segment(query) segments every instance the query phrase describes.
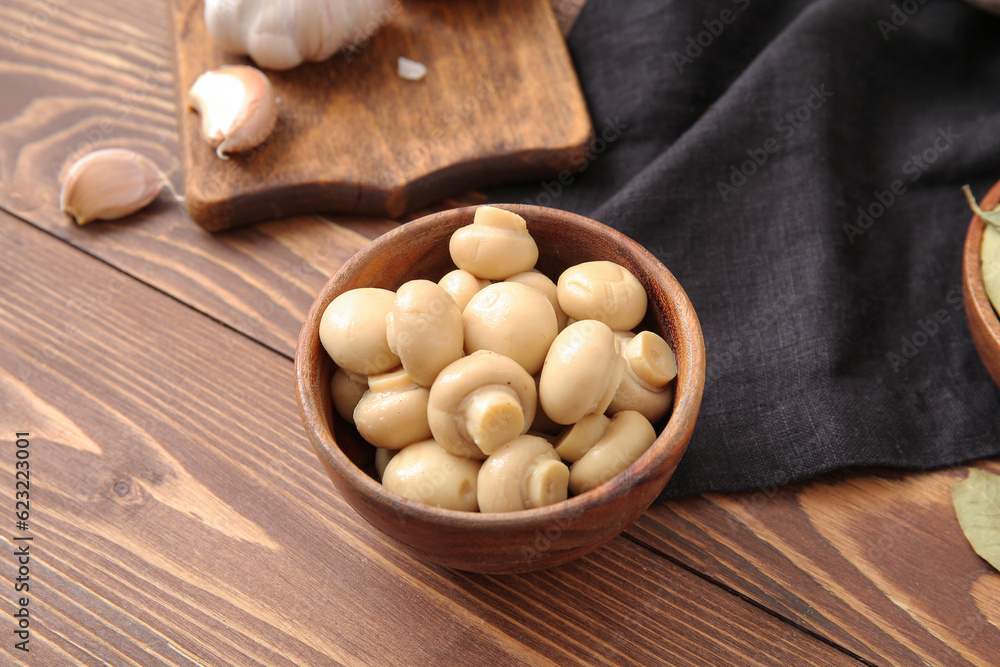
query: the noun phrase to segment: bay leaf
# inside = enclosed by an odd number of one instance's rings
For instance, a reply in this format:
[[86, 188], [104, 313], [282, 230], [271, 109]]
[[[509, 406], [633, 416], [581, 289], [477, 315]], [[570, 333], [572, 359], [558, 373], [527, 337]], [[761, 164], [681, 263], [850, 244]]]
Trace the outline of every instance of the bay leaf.
[[964, 185], [962, 189], [969, 205], [973, 212], [985, 222], [992, 226], [1000, 226], [1000, 208], [996, 208], [986, 211], [982, 210], [976, 201], [968, 185]]
[[1000, 312], [1000, 229], [991, 225], [987, 225], [983, 232], [982, 243], [980, 250], [981, 270], [985, 292], [995, 311]]
[[980, 469], [972, 468], [964, 481], [951, 485], [953, 503], [961, 527], [968, 540], [978, 554], [995, 568], [1000, 570], [1000, 475], [993, 474]]

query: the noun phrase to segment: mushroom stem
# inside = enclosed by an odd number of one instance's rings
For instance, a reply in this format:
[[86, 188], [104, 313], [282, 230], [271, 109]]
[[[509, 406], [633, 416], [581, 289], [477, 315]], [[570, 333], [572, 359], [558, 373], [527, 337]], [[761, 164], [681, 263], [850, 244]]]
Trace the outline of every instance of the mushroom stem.
[[530, 508], [543, 507], [567, 499], [568, 493], [569, 468], [559, 460], [542, 460], [536, 465], [529, 475], [527, 482], [527, 499], [526, 506]]
[[516, 392], [509, 387], [498, 385], [487, 385], [476, 390], [468, 397], [464, 412], [465, 429], [469, 438], [481, 449], [483, 453], [488, 455], [505, 443], [521, 434], [525, 424], [525, 416]]

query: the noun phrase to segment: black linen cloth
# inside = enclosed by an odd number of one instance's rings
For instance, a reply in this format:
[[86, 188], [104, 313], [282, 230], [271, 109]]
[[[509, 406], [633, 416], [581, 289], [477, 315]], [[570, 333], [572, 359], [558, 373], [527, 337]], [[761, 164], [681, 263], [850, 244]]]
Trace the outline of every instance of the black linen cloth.
[[1000, 394], [987, 375], [971, 342], [961, 298], [961, 252], [971, 214], [959, 188], [967, 182], [979, 198], [1000, 176], [1000, 19], [957, 0], [820, 0], [816, 2], [589, 0], [567, 39], [597, 132], [590, 161], [558, 179], [493, 189], [490, 200], [548, 205], [582, 214], [621, 230], [653, 251], [684, 286], [700, 318], [706, 343], [707, 377], [702, 408], [688, 451], [662, 497], [709, 491], [734, 491], [776, 485], [844, 466], [886, 465], [920, 470], [1000, 454]]

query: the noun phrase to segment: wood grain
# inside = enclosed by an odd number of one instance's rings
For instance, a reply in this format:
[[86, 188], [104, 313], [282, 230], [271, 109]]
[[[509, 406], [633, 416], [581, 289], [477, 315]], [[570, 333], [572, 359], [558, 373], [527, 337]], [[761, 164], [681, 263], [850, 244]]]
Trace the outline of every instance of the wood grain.
[[193, 223], [182, 207], [164, 195], [148, 209], [125, 220], [78, 227], [58, 210], [59, 174], [65, 163], [94, 148], [120, 146], [136, 149], [153, 159], [177, 189], [181, 189], [171, 61], [164, 4], [138, 5], [117, 0], [89, 0], [85, 3], [50, 2], [44, 10], [29, 0], [0, 3], [0, 19], [14, 37], [0, 40], [0, 71], [5, 92], [0, 99], [0, 205], [77, 246], [277, 350], [291, 355], [298, 326], [313, 296], [332, 271], [375, 236], [397, 225], [376, 219], [303, 217], [273, 221], [233, 233], [210, 235]]
[[[132, 220], [77, 228], [58, 212], [58, 171], [77, 152], [105, 146], [127, 146], [148, 153], [182, 191], [165, 5], [108, 0], [41, 3], [11, 0], [0, 5], [6, 35], [0, 45], [0, 205], [125, 273], [114, 273], [97, 261], [86, 264], [88, 275], [100, 275], [66, 298], [66, 285], [49, 286], [45, 303], [58, 307], [64, 323], [49, 326], [48, 338], [4, 339], [0, 367], [28, 384], [2, 381], [5, 403], [33, 409], [4, 414], [5, 429], [21, 428], [10, 416], [31, 418], [46, 434], [49, 459], [88, 464], [82, 457], [103, 447], [126, 462], [62, 473], [61, 484], [77, 480], [86, 494], [52, 489], [46, 495], [65, 504], [52, 507], [48, 530], [83, 540], [49, 561], [47, 629], [42, 638], [55, 664], [98, 664], [87, 642], [96, 635], [145, 654], [142, 664], [157, 664], [151, 651], [183, 653], [203, 643], [221, 644], [226, 655], [261, 655], [269, 634], [246, 630], [254, 613], [242, 612], [233, 630], [216, 629], [225, 613], [198, 611], [215, 602], [166, 568], [152, 567], [127, 549], [104, 553], [108, 540], [83, 519], [132, 528], [147, 552], [161, 544], [156, 513], [179, 511], [147, 494], [131, 505], [112, 491], [116, 481], [140, 480], [120, 488], [128, 498], [165, 477], [146, 441], [168, 442], [187, 424], [221, 420], [208, 439], [186, 435], [179, 440], [184, 451], [210, 443], [212, 457], [201, 475], [216, 485], [217, 459], [243, 461], [245, 449], [256, 462], [261, 444], [302, 437], [296, 424], [248, 415], [250, 428], [218, 414], [218, 404], [153, 392], [153, 382], [122, 408], [88, 397], [104, 371], [84, 372], [64, 346], [84, 323], [94, 338], [103, 341], [107, 306], [128, 274], [191, 307], [191, 311], [145, 289], [125, 302], [161, 309], [182, 327], [199, 310], [226, 327], [199, 326], [191, 330], [224, 346], [207, 348], [229, 366], [271, 358], [239, 333], [291, 357], [300, 320], [325, 279], [355, 250], [395, 224], [370, 218], [290, 218], [211, 236], [166, 198]], [[690, 569], [874, 664], [991, 664], [996, 653], [997, 575], [977, 559], [960, 534], [946, 500], [947, 485], [965, 473], [958, 470], [912, 475], [837, 475], [816, 483], [739, 495], [696, 497], [655, 506], [629, 533]], [[544, 635], [521, 605], [540, 606], [527, 587], [514, 599], [493, 578], [489, 595], [459, 578], [478, 597], [466, 605], [477, 614], [496, 598], [503, 613], [487, 613], [488, 622], [545, 650], [507, 651], [511, 662], [565, 658]], [[573, 651], [582, 643], [630, 644], [629, 606], [659, 605], [658, 612], [674, 614], [684, 599], [653, 603], [647, 596], [607, 601], [594, 588], [606, 583], [585, 567], [557, 581], [590, 600], [587, 613], [612, 609], [620, 621], [616, 629], [573, 635]], [[313, 554], [329, 551], [346, 563], [369, 557], [360, 546], [371, 534], [345, 512], [342, 525], [325, 516], [323, 538], [356, 532], [349, 549], [312, 543]], [[479, 636], [484, 622], [464, 615], [459, 626], [442, 628], [431, 654], [447, 641], [471, 635], [476, 654], [490, 656], [499, 635]], [[203, 567], [214, 542], [191, 540], [189, 553], [168, 552], [171, 566]], [[395, 565], [379, 565], [377, 600], [392, 608]], [[712, 646], [687, 662], [725, 663], [735, 650]], [[284, 371], [291, 392], [291, 371], [267, 361], [262, 379], [279, 385]], [[686, 574], [667, 570], [654, 595], [668, 595], [676, 579], [690, 585]], [[23, 293], [16, 314], [32, 326], [43, 321]], [[156, 366], [173, 388], [191, 382], [170, 363]], [[318, 493], [342, 509], [318, 469], [309, 468]], [[690, 647], [683, 638], [660, 638], [645, 620], [646, 642]], [[1, 249], [27, 253], [25, 237], [5, 237]], [[339, 582], [323, 593], [347, 587], [334, 566], [316, 575]], [[859, 539], [896, 547], [866, 556]], [[321, 604], [308, 598], [288, 604], [323, 615]], [[276, 646], [303, 651], [308, 642], [284, 638]], [[352, 586], [367, 581], [356, 563], [348, 568]], [[271, 512], [257, 509], [249, 516], [273, 521], [284, 505]], [[97, 359], [114, 368], [119, 355], [103, 350]], [[200, 472], [199, 457], [188, 452], [184, 467]], [[662, 568], [661, 561], [637, 556], [643, 569]], [[438, 572], [440, 584], [451, 595], [458, 584]], [[786, 624], [748, 626], [767, 635]], [[714, 587], [694, 587], [691, 595], [711, 597]], [[59, 269], [69, 255], [44, 256]], [[185, 363], [214, 368], [215, 357]], [[266, 488], [278, 499], [285, 497], [272, 480]], [[869, 534], [863, 521], [874, 521], [881, 533]], [[125, 364], [118, 371], [141, 376], [141, 370]], [[133, 612], [136, 597], [152, 611]], [[130, 627], [134, 641], [113, 636]], [[171, 637], [177, 626], [185, 628], [182, 642]], [[571, 615], [574, 599], [556, 611]], [[735, 640], [749, 654], [758, 645]], [[465, 198], [438, 207], [483, 201]], [[127, 458], [135, 441], [143, 454]], [[618, 539], [608, 549], [631, 550]], [[172, 608], [174, 591], [186, 601]], [[261, 415], [276, 410], [268, 399]], [[209, 616], [215, 625], [195, 627]], [[245, 397], [268, 396], [263, 388]], [[245, 484], [233, 497], [251, 493]], [[723, 645], [728, 638], [707, 633]]]
[[[0, 4], [0, 18], [8, 33], [0, 42], [0, 79], [5, 94], [0, 95], [0, 206], [278, 351], [291, 357], [298, 327], [314, 295], [334, 270], [372, 238], [396, 226], [392, 221], [352, 216], [286, 218], [220, 234], [208, 234], [190, 220], [183, 208], [165, 194], [147, 210], [120, 222], [96, 222], [81, 229], [59, 211], [59, 173], [75, 158], [93, 149], [116, 146], [131, 148], [149, 156], [169, 178], [175, 190], [183, 194], [166, 3], [133, 4], [122, 0], [87, 0], [70, 4], [60, 0], [40, 6], [31, 0], [12, 0]], [[412, 215], [483, 201], [482, 195], [472, 194], [446, 199]], [[556, 14], [566, 25], [578, 0], [563, 0]]]
[[[10, 409], [0, 414], [0, 433], [31, 432], [32, 500], [32, 664], [196, 665], [469, 664], [769, 664], [856, 664], [848, 656], [622, 538], [570, 566], [523, 576], [497, 577], [465, 575], [413, 560], [359, 519], [334, 491], [305, 440], [293, 398], [292, 362], [36, 229], [0, 214], [0, 282], [6, 286], [0, 307], [0, 392]], [[13, 470], [5, 465], [0, 472], [0, 498], [12, 507]], [[12, 580], [12, 558], [1, 558], [0, 579]], [[3, 617], [12, 618], [10, 591], [3, 596]], [[4, 654], [11, 659], [11, 642], [2, 643]]]
[[[203, 0], [172, 0], [177, 75], [176, 81], [186, 206], [193, 220], [213, 231], [279, 217], [328, 211], [396, 217], [472, 188], [508, 181], [550, 177], [578, 162], [592, 134], [591, 120], [549, 0], [509, 0], [500, 5], [488, 0], [393, 2], [377, 17], [381, 26], [358, 47], [319, 63], [310, 63], [285, 71], [266, 71], [279, 102], [280, 121], [265, 145], [221, 161], [201, 135], [198, 114], [186, 108], [189, 88], [202, 73], [229, 64], [250, 64], [250, 60], [218, 49], [205, 27]], [[397, 59], [403, 55], [427, 65], [429, 74], [417, 83], [397, 76]]]
[[[993, 665], [1000, 646], [1000, 619], [996, 604], [1000, 575], [974, 553], [962, 534], [951, 503], [950, 484], [966, 477], [963, 468], [932, 473], [838, 474], [813, 482], [732, 495], [713, 494], [656, 505], [628, 531], [637, 540], [776, 612], [788, 620], [850, 650], [877, 665]], [[1000, 462], [979, 463], [986, 469], [1000, 470]]]

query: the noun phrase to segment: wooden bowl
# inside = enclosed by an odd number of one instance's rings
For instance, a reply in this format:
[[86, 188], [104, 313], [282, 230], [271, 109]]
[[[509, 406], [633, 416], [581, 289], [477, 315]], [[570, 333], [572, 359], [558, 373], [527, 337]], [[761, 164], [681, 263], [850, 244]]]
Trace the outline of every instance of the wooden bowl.
[[[963, 298], [965, 311], [973, 341], [979, 355], [990, 376], [996, 384], [1000, 387], [1000, 321], [986, 293], [981, 268], [981, 246], [986, 223], [973, 213], [966, 237], [963, 254]], [[1000, 202], [1000, 181], [991, 188], [979, 206], [985, 211], [989, 211]]]
[[700, 406], [705, 376], [705, 349], [699, 321], [686, 294], [671, 273], [645, 248], [609, 227], [572, 213], [527, 205], [503, 205], [524, 217], [541, 253], [537, 268], [554, 279], [571, 264], [600, 259], [615, 261], [632, 271], [646, 287], [650, 306], [641, 327], [659, 332], [675, 350], [678, 372], [673, 414], [655, 427], [660, 435], [648, 451], [626, 471], [591, 491], [547, 507], [508, 513], [484, 514], [443, 509], [412, 501], [389, 491], [376, 480], [373, 468], [374, 449], [332, 409], [329, 385], [333, 366], [319, 340], [319, 323], [325, 308], [336, 296], [349, 289], [365, 286], [394, 290], [406, 280], [421, 278], [436, 280], [453, 268], [447, 244], [454, 229], [472, 223], [475, 206], [437, 213], [403, 225], [373, 241], [350, 260], [330, 279], [313, 303], [301, 330], [296, 353], [297, 395], [304, 425], [317, 455], [340, 493], [363, 518], [421, 558], [460, 570], [494, 573], [524, 572], [560, 564], [587, 553], [613, 538], [642, 514], [657, 497], [673, 473], [689, 441]]

